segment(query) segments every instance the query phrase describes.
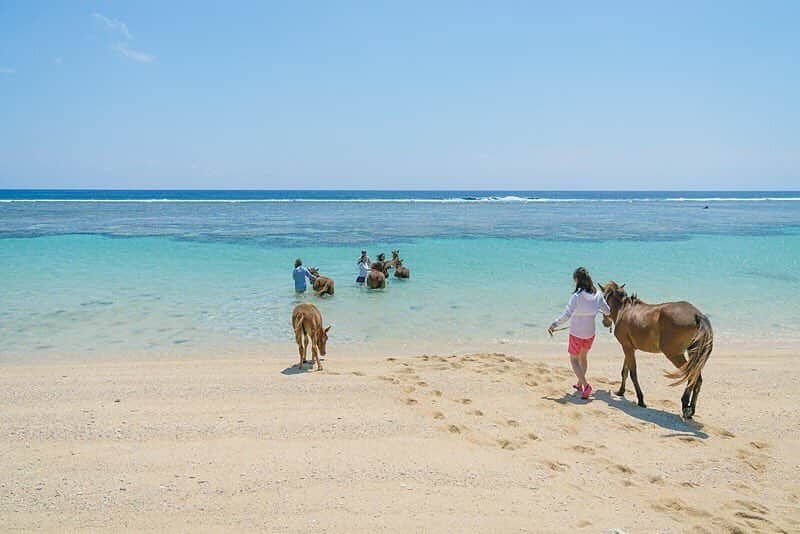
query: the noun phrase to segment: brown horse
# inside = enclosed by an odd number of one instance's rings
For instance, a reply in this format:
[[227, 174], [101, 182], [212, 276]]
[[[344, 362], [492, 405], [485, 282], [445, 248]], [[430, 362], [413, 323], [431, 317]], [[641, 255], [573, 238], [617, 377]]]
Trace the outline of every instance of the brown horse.
[[292, 324], [296, 339], [300, 358], [300, 363], [298, 367], [302, 369], [304, 363], [306, 363], [306, 354], [308, 346], [311, 345], [312, 351], [312, 367], [315, 362], [318, 370], [322, 370], [320, 359], [320, 355], [326, 356], [326, 345], [328, 338], [328, 333], [331, 327], [323, 328], [323, 321], [320, 311], [312, 304], [304, 303], [296, 306], [293, 311], [292, 316]]
[[385, 254], [382, 253], [377, 256], [377, 261], [371, 263], [370, 268], [372, 270], [379, 271], [385, 275], [386, 277], [388, 270], [386, 266]]
[[384, 274], [388, 276], [388, 270], [391, 268], [396, 268], [397, 264], [401, 261], [399, 255], [399, 250], [391, 250], [392, 255], [392, 259], [388, 261], [384, 262]]
[[365, 282], [367, 288], [372, 289], [382, 289], [386, 287], [386, 278], [385, 273], [381, 270], [376, 269], [373, 263], [373, 266], [368, 274], [367, 274]]
[[621, 374], [622, 382], [617, 395], [624, 396], [627, 377], [630, 373], [636, 392], [639, 406], [646, 407], [638, 381], [635, 354], [636, 350], [654, 353], [662, 352], [677, 368], [676, 372], [666, 374], [667, 378], [675, 379], [673, 386], [685, 382], [687, 385], [681, 398], [683, 416], [689, 420], [693, 417], [702, 382], [701, 372], [713, 349], [713, 332], [709, 319], [689, 302], [673, 302], [658, 304], [646, 304], [635, 295], [629, 296], [622, 287], [611, 281], [605, 286], [600, 286], [611, 313], [603, 318], [603, 324], [608, 327], [614, 322], [614, 335], [621, 345], [625, 356]]
[[333, 279], [320, 275], [318, 269], [313, 267], [309, 268], [309, 272], [317, 278], [312, 282], [312, 286], [317, 295], [320, 296], [327, 294], [333, 296], [335, 291]]
[[410, 278], [410, 272], [408, 268], [403, 265], [402, 260], [398, 258], [396, 263], [394, 276], [397, 278], [407, 279]]

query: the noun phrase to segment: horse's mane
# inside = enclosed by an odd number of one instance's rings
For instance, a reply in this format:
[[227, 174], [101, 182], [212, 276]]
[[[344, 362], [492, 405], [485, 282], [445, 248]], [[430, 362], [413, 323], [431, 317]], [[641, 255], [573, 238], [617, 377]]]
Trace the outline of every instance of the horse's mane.
[[628, 296], [626, 295], [623, 299], [623, 303], [628, 303], [632, 305], [641, 304], [645, 304], [645, 302], [639, 298], [637, 293], [633, 293], [632, 295]]

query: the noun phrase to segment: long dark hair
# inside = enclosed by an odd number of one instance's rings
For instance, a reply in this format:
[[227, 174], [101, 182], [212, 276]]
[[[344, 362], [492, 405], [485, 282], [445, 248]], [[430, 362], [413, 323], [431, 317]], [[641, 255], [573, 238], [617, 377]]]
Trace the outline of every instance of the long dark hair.
[[576, 282], [575, 292], [578, 292], [582, 290], [592, 294], [596, 293], [596, 289], [591, 277], [587, 270], [583, 267], [579, 267], [573, 272], [573, 277]]

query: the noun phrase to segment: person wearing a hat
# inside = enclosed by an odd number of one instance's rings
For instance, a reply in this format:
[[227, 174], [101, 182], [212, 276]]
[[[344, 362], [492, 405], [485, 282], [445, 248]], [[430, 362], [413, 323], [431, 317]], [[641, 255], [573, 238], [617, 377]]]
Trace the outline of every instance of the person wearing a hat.
[[357, 265], [359, 269], [359, 273], [355, 283], [363, 284], [370, 269], [371, 261], [367, 254], [366, 249], [362, 249], [361, 256], [357, 262]]

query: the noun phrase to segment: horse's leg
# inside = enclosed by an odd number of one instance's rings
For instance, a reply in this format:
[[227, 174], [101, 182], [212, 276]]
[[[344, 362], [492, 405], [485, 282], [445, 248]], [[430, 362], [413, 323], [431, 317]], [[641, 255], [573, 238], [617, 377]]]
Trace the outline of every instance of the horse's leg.
[[[686, 387], [683, 394], [681, 398], [682, 410], [684, 417], [686, 417], [687, 411], [690, 404], [690, 396], [692, 391], [692, 387]], [[668, 359], [672, 362], [675, 367], [680, 369], [682, 367], [686, 364], [686, 358], [682, 353], [677, 355], [666, 355]]]
[[641, 389], [638, 380], [637, 370], [635, 356], [635, 349], [632, 347], [623, 347], [625, 354], [625, 367], [627, 367], [635, 388], [636, 394], [637, 394], [638, 404], [641, 407], [646, 407], [642, 390]]
[[299, 367], [302, 368], [304, 357], [303, 334], [302, 326], [297, 330], [295, 330], [296, 341], [300, 358], [300, 362]]
[[319, 356], [319, 353], [316, 340], [313, 340], [311, 345], [312, 355], [312, 369], [315, 363], [318, 371], [322, 369]]
[[702, 376], [699, 374], [696, 383], [694, 384], [692, 397], [689, 406], [688, 413], [684, 413], [684, 415], [687, 419], [691, 419], [694, 416], [696, 407], [697, 399], [698, 398], [702, 383]]
[[619, 389], [615, 394], [619, 396], [624, 396], [626, 388], [626, 383], [628, 376], [628, 371], [627, 364], [623, 363], [621, 374], [621, 384]]
[[308, 347], [311, 342], [309, 337], [307, 333], [304, 332], [304, 340], [302, 354], [302, 361], [301, 366], [307, 362], [307, 353]]

